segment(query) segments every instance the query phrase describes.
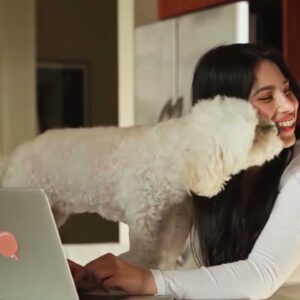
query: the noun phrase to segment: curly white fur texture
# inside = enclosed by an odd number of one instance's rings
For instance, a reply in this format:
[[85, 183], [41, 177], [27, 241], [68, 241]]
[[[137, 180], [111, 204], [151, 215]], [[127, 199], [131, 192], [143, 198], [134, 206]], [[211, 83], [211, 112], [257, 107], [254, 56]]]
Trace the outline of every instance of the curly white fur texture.
[[198, 102], [187, 115], [177, 119], [171, 119], [152, 126], [145, 126], [125, 128], [107, 127], [50, 130], [16, 149], [2, 168], [2, 185], [6, 187], [42, 187], [50, 199], [53, 210], [58, 217], [59, 223], [63, 223], [70, 214], [85, 212], [96, 212], [105, 218], [116, 221], [122, 221], [128, 224], [130, 229], [130, 251], [126, 257], [132, 262], [147, 267], [158, 268], [168, 268], [173, 267], [190, 228], [186, 227], [179, 232], [173, 229], [177, 226], [169, 217], [185, 200], [190, 191], [200, 195], [211, 197], [219, 192], [231, 175], [254, 165], [260, 165], [271, 159], [284, 148], [273, 123], [265, 121], [260, 124], [256, 111], [247, 101], [217, 96], [217, 98]]

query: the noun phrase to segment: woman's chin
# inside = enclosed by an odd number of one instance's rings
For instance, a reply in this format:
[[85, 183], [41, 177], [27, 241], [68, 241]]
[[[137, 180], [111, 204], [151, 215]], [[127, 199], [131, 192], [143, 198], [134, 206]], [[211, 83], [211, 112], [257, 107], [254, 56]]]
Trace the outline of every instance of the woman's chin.
[[296, 138], [294, 133], [293, 135], [287, 136], [280, 136], [281, 139], [283, 143], [283, 147], [286, 148], [288, 148], [294, 145], [296, 141]]

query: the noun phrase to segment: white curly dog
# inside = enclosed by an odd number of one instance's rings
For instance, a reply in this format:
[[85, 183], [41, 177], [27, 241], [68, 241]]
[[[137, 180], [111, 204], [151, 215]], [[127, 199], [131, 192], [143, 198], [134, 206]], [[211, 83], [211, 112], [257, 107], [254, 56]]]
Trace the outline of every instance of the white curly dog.
[[70, 214], [86, 212], [95, 212], [110, 220], [126, 222], [129, 226], [130, 250], [125, 256], [129, 261], [141, 266], [155, 268], [172, 268], [184, 244], [189, 228], [184, 228], [181, 233], [169, 219], [172, 211], [184, 202], [190, 192], [210, 197], [218, 193], [233, 174], [254, 165], [260, 165], [271, 159], [281, 151], [283, 146], [273, 122], [261, 121], [253, 107], [247, 101], [219, 96], [208, 101], [199, 101], [186, 116], [162, 122], [156, 125], [124, 128], [108, 127], [51, 130], [20, 146], [6, 159], [1, 161], [1, 169], [2, 185], [6, 187], [42, 187], [49, 198], [58, 224], [62, 224]]

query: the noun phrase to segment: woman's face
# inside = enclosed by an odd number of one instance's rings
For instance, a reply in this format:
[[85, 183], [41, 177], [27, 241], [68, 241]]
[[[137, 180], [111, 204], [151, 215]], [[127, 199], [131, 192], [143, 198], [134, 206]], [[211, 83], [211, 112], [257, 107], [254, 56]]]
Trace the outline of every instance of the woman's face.
[[261, 115], [275, 122], [278, 128], [280, 128], [280, 137], [284, 144], [285, 148], [292, 146], [296, 142], [295, 133], [295, 129], [298, 106], [298, 102], [294, 94], [290, 89], [289, 82], [284, 76], [276, 64], [267, 60], [265, 60], [258, 63], [255, 69], [255, 73], [256, 79], [250, 95], [249, 101], [258, 111]]

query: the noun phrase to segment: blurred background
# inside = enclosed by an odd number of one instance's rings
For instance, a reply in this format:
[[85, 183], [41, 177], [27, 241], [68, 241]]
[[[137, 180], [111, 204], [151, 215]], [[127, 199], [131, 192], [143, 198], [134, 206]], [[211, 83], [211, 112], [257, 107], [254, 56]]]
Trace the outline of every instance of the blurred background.
[[[283, 53], [292, 72], [300, 83], [300, 61], [297, 56], [300, 51], [299, 35], [300, 27], [300, 0], [259, 0], [239, 1], [217, 0], [19, 0], [0, 0], [0, 152], [8, 152], [25, 141], [50, 128], [110, 125], [126, 126], [153, 123], [186, 113], [190, 107], [190, 88], [194, 65], [200, 56], [210, 48], [223, 43], [246, 42], [257, 42], [271, 45]], [[128, 248], [128, 232], [125, 225], [107, 221], [95, 214], [80, 214], [72, 217], [60, 230], [61, 238], [69, 255], [76, 259], [83, 247], [93, 249], [87, 254], [93, 257], [102, 252], [122, 252]], [[89, 258], [79, 257], [83, 262]]]

